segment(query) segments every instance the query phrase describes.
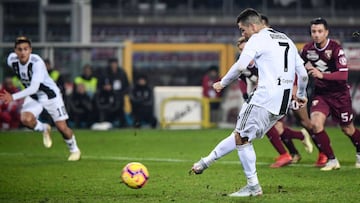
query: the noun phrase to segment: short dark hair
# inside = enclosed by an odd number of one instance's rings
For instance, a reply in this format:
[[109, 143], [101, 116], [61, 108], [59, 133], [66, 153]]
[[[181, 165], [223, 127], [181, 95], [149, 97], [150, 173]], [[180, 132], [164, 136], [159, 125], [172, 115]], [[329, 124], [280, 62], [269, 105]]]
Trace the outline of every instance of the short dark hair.
[[44, 63], [47, 64], [51, 64], [50, 60], [51, 59], [47, 58], [45, 60], [44, 58]]
[[110, 64], [114, 62], [118, 63], [118, 59], [116, 58], [112, 58], [108, 59], [108, 64]]
[[310, 26], [315, 25], [323, 24], [325, 29], [328, 30], [328, 25], [327, 21], [323, 18], [321, 17], [317, 17], [319, 18], [316, 18], [310, 21]]
[[268, 17], [262, 14], [260, 16], [262, 21], [263, 21], [266, 26], [269, 26], [269, 21]]
[[15, 41], [14, 47], [16, 48], [17, 45], [23, 43], [28, 43], [31, 48], [31, 41], [28, 37], [24, 36], [18, 36]]
[[148, 79], [148, 77], [144, 74], [138, 74], [134, 77], [136, 82], [137, 81], [139, 81], [137, 80], [143, 79], [147, 81]]
[[219, 69], [217, 65], [211, 65], [208, 69], [209, 73], [210, 71], [214, 71], [218, 72], [218, 68]]
[[261, 23], [261, 17], [259, 13], [254, 9], [250, 8], [247, 8], [238, 15], [237, 20], [237, 24], [240, 22], [247, 26], [251, 23], [255, 23], [257, 24]]

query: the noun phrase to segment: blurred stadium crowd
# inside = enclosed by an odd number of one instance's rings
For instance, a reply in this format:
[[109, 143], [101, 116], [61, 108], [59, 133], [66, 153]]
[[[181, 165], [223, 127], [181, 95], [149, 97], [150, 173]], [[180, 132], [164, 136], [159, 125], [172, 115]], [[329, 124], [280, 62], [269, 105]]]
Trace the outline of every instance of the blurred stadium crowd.
[[[254, 8], [269, 16], [272, 27], [287, 33], [293, 39], [297, 42], [308, 40], [308, 31], [306, 27], [310, 19], [320, 16], [325, 18], [331, 23], [332, 36], [343, 42], [352, 41], [351, 33], [358, 29], [360, 2], [356, 0], [345, 0], [341, 1], [331, 0], [254, 0], [250, 1], [244, 0], [187, 0], [181, 1], [163, 0], [36, 0], [2, 0], [3, 22], [4, 33], [2, 39], [6, 42], [10, 42], [20, 33], [25, 33], [35, 41], [39, 41], [39, 13], [44, 10], [47, 18], [46, 27], [46, 41], [71, 41], [71, 10], [75, 4], [91, 4], [91, 20], [92, 24], [91, 41], [95, 42], [102, 41], [109, 41], [113, 42], [130, 39], [137, 42], [214, 42], [233, 43], [239, 33], [235, 25], [234, 19], [243, 8], [250, 7]], [[24, 13], [28, 14], [26, 20], [20, 16]], [[40, 2], [46, 2], [45, 6], [40, 6]]]

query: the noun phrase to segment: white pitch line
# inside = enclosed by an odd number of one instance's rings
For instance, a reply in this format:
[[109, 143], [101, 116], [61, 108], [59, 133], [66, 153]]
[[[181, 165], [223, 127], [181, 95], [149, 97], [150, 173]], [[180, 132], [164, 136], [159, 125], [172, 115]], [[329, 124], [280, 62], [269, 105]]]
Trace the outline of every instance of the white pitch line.
[[[168, 158], [146, 157], [137, 157], [105, 156], [84, 155], [80, 158], [87, 160], [94, 160], [125, 161], [142, 161], [159, 162], [163, 162], [182, 163], [195, 163], [193, 162], [197, 160], [173, 159], [175, 158]], [[35, 154], [23, 153], [18, 152], [16, 153], [0, 152], [0, 156], [5, 157], [21, 156], [32, 157], [50, 157], [48, 156], [39, 155]], [[309, 168], [315, 167], [311, 164], [303, 164], [299, 163], [297, 164], [292, 164], [288, 166], [293, 167], [311, 167]], [[239, 161], [221, 161], [221, 160], [216, 163], [219, 164], [240, 164]], [[258, 162], [255, 164], [260, 165], [269, 165], [272, 163], [264, 162]], [[341, 166], [341, 168], [355, 168], [352, 166]]]
[[[88, 159], [101, 160], [106, 160], [125, 161], [142, 161], [161, 162], [168, 162], [181, 163], [179, 162], [186, 163], [192, 163], [195, 161], [193, 160], [176, 159], [168, 158], [149, 158], [129, 157], [123, 157], [105, 156], [83, 156], [82, 158]], [[240, 164], [240, 162], [238, 161], [219, 161], [216, 163], [221, 164]], [[307, 164], [295, 164], [297, 165], [296, 166], [309, 167], [313, 167], [313, 165]], [[262, 162], [257, 162], [257, 165], [269, 165], [272, 163]], [[294, 166], [295, 166], [295, 165], [291, 165]]]
[[92, 156], [86, 155], [81, 157], [87, 159], [103, 160], [107, 160], [124, 161], [124, 160], [129, 161], [133, 160], [136, 161], [144, 161], [161, 162], [191, 162], [188, 160], [177, 159], [169, 158], [148, 158], [130, 157], [124, 157], [106, 156]]

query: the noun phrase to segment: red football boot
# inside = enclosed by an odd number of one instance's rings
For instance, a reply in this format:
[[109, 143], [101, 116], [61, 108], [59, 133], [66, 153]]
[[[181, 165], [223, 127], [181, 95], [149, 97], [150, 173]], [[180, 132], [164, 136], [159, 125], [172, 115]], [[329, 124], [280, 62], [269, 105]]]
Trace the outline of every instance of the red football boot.
[[326, 164], [328, 160], [327, 156], [323, 153], [321, 151], [318, 156], [318, 158], [314, 165], [317, 167], [324, 167]]
[[290, 154], [286, 153], [281, 155], [276, 159], [275, 163], [271, 164], [270, 167], [271, 168], [279, 168], [283, 166], [285, 166], [291, 163], [292, 162], [292, 158]]

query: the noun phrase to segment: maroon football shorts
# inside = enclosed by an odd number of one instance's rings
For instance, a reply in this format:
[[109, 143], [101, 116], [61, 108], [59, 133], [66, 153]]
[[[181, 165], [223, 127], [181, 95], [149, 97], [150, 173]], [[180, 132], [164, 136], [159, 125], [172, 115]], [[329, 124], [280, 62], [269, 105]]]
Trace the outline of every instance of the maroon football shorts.
[[314, 95], [312, 102], [311, 110], [310, 108], [311, 113], [316, 111], [324, 113], [327, 117], [331, 115], [333, 120], [341, 125], [341, 126], [350, 124], [351, 123], [353, 119], [353, 115], [352, 104], [350, 95], [349, 91], [345, 91], [341, 93], [334, 95]]

